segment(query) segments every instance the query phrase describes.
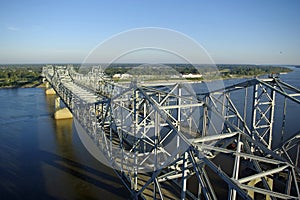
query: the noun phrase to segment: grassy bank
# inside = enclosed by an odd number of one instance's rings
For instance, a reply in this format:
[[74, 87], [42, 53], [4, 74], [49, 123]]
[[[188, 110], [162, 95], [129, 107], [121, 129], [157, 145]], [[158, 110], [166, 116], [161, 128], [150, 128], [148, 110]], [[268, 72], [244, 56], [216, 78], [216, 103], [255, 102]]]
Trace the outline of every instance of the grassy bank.
[[0, 66], [0, 88], [13, 88], [32, 87], [36, 87], [41, 85], [42, 83], [42, 76], [41, 78], [42, 67], [40, 66], [16, 65], [8, 65], [6, 66]]

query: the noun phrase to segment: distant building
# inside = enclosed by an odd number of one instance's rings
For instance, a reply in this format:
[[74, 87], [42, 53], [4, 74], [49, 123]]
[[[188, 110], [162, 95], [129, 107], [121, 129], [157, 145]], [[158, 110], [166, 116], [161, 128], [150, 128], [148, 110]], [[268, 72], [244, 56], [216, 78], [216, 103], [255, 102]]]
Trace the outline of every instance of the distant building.
[[126, 74], [122, 74], [120, 78], [121, 79], [129, 79], [133, 76], [132, 75], [125, 73]]
[[118, 79], [121, 78], [121, 74], [115, 74], [111, 77], [114, 79]]

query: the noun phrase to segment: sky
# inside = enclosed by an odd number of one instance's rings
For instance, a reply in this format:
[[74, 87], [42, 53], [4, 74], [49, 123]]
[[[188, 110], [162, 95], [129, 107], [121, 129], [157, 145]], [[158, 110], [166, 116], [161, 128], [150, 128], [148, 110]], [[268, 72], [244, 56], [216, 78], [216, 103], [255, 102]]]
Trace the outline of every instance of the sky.
[[[192, 39], [202, 46], [215, 63], [244, 64], [289, 64], [293, 65], [300, 64], [300, 0], [192, 0], [188, 1], [178, 0], [102, 0], [97, 1], [87, 0], [73, 1], [59, 0], [0, 0], [0, 63], [4, 64], [11, 63], [82, 63], [95, 47], [115, 35], [128, 30], [146, 27], [157, 27], [176, 31], [183, 34]], [[162, 38], [153, 38], [153, 40], [162, 40]], [[189, 46], [185, 46], [188, 53]], [[129, 43], [135, 39], [130, 38]], [[109, 50], [113, 52], [114, 48]]]

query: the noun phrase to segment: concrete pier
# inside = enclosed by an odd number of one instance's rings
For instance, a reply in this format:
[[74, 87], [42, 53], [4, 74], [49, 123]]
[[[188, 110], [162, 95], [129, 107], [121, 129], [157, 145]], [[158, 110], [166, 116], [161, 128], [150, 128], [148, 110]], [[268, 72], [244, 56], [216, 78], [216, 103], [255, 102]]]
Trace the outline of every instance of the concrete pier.
[[50, 86], [49, 82], [47, 81], [45, 81], [45, 86], [46, 90], [45, 91], [46, 95], [55, 95], [56, 94], [55, 90], [51, 87]]
[[[72, 114], [68, 108], [61, 108], [60, 103], [60, 97], [57, 97], [55, 100], [55, 106], [56, 112], [54, 113], [54, 117], [56, 120], [65, 119], [69, 119], [73, 118], [73, 116]], [[45, 90], [46, 95], [56, 95], [56, 93], [54, 89], [53, 88], [49, 88], [49, 87], [49, 83], [47, 81], [46, 83], [46, 88], [48, 88], [48, 89]]]
[[71, 112], [70, 112], [68, 108], [63, 108], [58, 110], [54, 113], [54, 117], [56, 120], [65, 119], [69, 119], [73, 118], [73, 116]]
[[68, 119], [73, 118], [73, 116], [69, 109], [65, 107], [66, 108], [61, 108], [60, 103], [61, 100], [60, 97], [57, 97], [55, 100], [55, 106], [56, 112], [54, 113], [54, 117], [56, 120], [63, 119]]
[[54, 89], [52, 88], [48, 88], [50, 89], [46, 89], [45, 93], [47, 94], [45, 95], [55, 95], [56, 93]]

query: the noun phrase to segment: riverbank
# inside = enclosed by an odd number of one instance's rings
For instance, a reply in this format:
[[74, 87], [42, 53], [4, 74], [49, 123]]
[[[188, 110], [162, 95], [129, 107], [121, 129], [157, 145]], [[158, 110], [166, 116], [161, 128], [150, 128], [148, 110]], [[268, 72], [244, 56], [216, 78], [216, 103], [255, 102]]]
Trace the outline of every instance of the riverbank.
[[21, 88], [45, 88], [45, 83], [41, 82], [32, 82], [28, 83], [14, 85], [2, 86], [1, 85], [0, 89], [6, 89]]

